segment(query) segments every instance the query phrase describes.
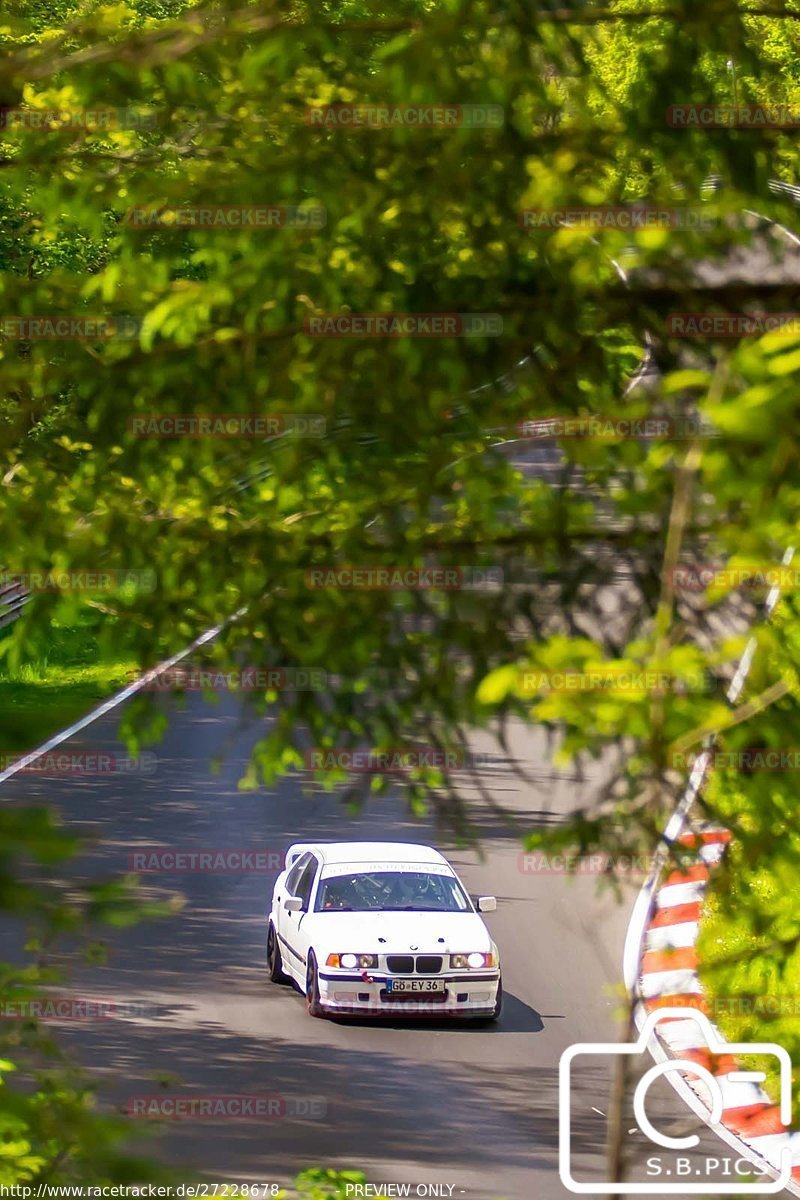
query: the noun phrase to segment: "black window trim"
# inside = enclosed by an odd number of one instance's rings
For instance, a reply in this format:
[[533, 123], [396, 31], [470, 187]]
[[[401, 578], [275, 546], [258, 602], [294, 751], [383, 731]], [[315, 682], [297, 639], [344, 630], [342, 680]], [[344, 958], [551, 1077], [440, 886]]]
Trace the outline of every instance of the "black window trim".
[[319, 869], [319, 861], [312, 852], [308, 852], [308, 862], [305, 864], [298, 880], [297, 885], [311, 866], [309, 893], [304, 897], [301, 896], [298, 885], [298, 891], [294, 894], [303, 899], [303, 911], [306, 912], [310, 910], [310, 902], [314, 887], [315, 880]]
[[[303, 861], [312, 856], [309, 851], [304, 851], [293, 863], [286, 877], [286, 890], [288, 895], [293, 896], [297, 895], [294, 887], [302, 875], [305, 865], [308, 865]], [[295, 871], [297, 871], [297, 877], [294, 886], [290, 882], [291, 878]]]

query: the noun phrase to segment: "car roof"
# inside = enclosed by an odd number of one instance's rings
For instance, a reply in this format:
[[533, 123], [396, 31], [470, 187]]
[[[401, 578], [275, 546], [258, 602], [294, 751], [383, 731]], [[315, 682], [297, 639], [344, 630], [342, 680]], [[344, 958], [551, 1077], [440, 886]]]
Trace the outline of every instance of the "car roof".
[[425, 845], [412, 843], [365, 841], [357, 842], [304, 843], [303, 848], [315, 852], [325, 865], [340, 863], [406, 862], [446, 864], [445, 857], [432, 847]]

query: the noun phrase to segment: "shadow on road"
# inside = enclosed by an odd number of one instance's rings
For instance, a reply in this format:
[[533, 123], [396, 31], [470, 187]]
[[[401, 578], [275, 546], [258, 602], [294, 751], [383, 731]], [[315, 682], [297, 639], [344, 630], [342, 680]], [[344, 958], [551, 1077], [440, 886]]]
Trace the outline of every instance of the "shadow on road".
[[[252, 1175], [267, 1163], [275, 1172], [290, 1174], [314, 1161], [360, 1165], [376, 1145], [387, 1162], [441, 1163], [443, 1145], [457, 1143], [464, 1166], [491, 1172], [504, 1168], [527, 1170], [551, 1162], [557, 1143], [556, 1071], [551, 1067], [532, 1071], [529, 1062], [510, 1063], [494, 1055], [465, 1050], [458, 1037], [446, 1039], [447, 1051], [429, 1023], [418, 1039], [405, 1026], [400, 1034], [375, 1027], [365, 1043], [362, 1022], [348, 1030], [343, 1022], [308, 1020], [308, 1028], [321, 1035], [306, 1042], [294, 1039], [282, 1021], [281, 1006], [230, 995], [229, 1008], [220, 1000], [217, 1019], [174, 1013], [172, 1020], [145, 1023], [111, 1022], [65, 1031], [62, 1036], [103, 1082], [104, 1097], [123, 1113], [138, 1102], [237, 1095], [281, 1097], [309, 1108], [308, 1114], [274, 1120], [162, 1120], [154, 1126], [162, 1134], [160, 1150], [175, 1166], [196, 1165], [201, 1146], [204, 1170], [224, 1174], [234, 1163], [238, 1172]], [[518, 1000], [497, 1026], [496, 1033], [511, 1032], [521, 1012], [531, 1027], [542, 1020]], [[475, 1036], [460, 1025], [455, 1031], [465, 1041]], [[219, 1024], [225, 1016], [236, 1029]]]
[[[492, 771], [491, 790], [516, 819], [472, 806], [485, 855], [474, 846], [448, 843], [434, 816], [415, 819], [400, 795], [373, 799], [360, 811], [345, 809], [338, 795], [310, 788], [298, 777], [247, 793], [237, 787], [257, 732], [238, 723], [239, 700], [225, 696], [214, 710], [191, 696], [185, 714], [174, 714], [152, 776], [16, 778], [5, 802], [49, 803], [89, 844], [69, 865], [67, 883], [73, 887], [117, 877], [132, 869], [133, 855], [145, 848], [175, 850], [240, 849], [267, 854], [268, 871], [144, 871], [140, 893], [146, 899], [181, 893], [185, 906], [161, 920], [110, 931], [105, 961], [80, 964], [71, 982], [74, 995], [141, 1007], [144, 1017], [72, 1022], [58, 1037], [100, 1084], [100, 1108], [125, 1111], [144, 1098], [282, 1097], [296, 1106], [279, 1119], [186, 1119], [162, 1110], [156, 1154], [175, 1166], [240, 1180], [284, 1178], [312, 1163], [369, 1168], [374, 1179], [449, 1180], [473, 1200], [564, 1200], [558, 1177], [558, 1057], [564, 1046], [586, 1028], [601, 1033], [608, 1023], [602, 989], [617, 981], [612, 950], [620, 938], [605, 914], [601, 940], [590, 881], [571, 881], [526, 870], [520, 832], [558, 824], [576, 803], [575, 784], [542, 771], [545, 791], [519, 783], [506, 761]], [[265, 920], [276, 872], [291, 841], [343, 839], [435, 842], [449, 856], [474, 895], [502, 894], [498, 910], [486, 919], [515, 983], [495, 1026], [410, 1018], [310, 1020], [299, 995], [266, 984]], [[602, 1162], [605, 1138], [594, 1079], [576, 1081], [574, 1124], [583, 1162]], [[106, 719], [72, 747], [116, 751], [115, 719]], [[209, 773], [209, 760], [225, 748], [229, 753], [218, 775]], [[533, 760], [545, 749], [525, 731], [525, 743]], [[523, 995], [542, 1003], [545, 1016], [524, 1001]], [[582, 915], [593, 913], [592, 937]], [[555, 963], [545, 979], [541, 963]]]
[[356, 1028], [373, 1027], [428, 1033], [434, 1032], [464, 1034], [537, 1033], [544, 1029], [544, 1023], [539, 1013], [517, 997], [505, 992], [503, 1000], [503, 1012], [497, 1022], [489, 1023], [484, 1021], [459, 1018], [446, 1019], [433, 1016], [411, 1017], [391, 1016], [377, 1017], [341, 1016], [329, 1018], [338, 1026]]

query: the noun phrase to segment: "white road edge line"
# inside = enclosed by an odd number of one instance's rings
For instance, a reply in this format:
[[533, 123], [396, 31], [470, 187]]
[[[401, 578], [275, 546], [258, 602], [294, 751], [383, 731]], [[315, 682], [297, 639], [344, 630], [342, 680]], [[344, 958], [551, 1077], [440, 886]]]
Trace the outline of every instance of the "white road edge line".
[[128, 700], [153, 680], [202, 646], [214, 640], [226, 626], [239, 619], [246, 612], [243, 608], [200, 635], [185, 648], [147, 671], [139, 678], [110, 697], [77, 721], [56, 734], [0, 772], [0, 784], [4, 783], [37, 759], [52, 750]]

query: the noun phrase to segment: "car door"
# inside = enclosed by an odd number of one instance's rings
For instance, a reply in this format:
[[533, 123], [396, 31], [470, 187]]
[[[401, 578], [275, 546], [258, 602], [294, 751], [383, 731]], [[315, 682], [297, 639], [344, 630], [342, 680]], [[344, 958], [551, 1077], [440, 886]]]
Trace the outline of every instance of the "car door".
[[297, 945], [297, 918], [303, 914], [286, 911], [285, 904], [286, 898], [296, 896], [300, 878], [311, 857], [310, 852], [305, 852], [294, 863], [287, 876], [284, 886], [276, 897], [275, 920], [284, 967], [291, 974], [304, 978], [305, 964]]
[[310, 912], [311, 899], [320, 864], [316, 857], [311, 852], [308, 856], [308, 861], [303, 867], [297, 885], [296, 895], [303, 901], [303, 907], [301, 911], [291, 915], [297, 918], [295, 929], [296, 943], [297, 950], [302, 959], [302, 968], [305, 972], [308, 953], [311, 943], [311, 936], [313, 928], [313, 919]]

